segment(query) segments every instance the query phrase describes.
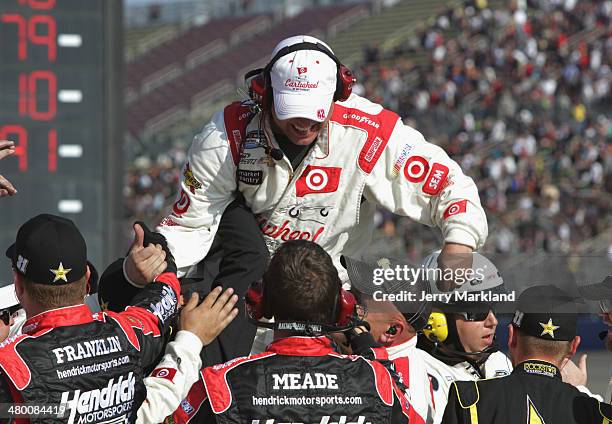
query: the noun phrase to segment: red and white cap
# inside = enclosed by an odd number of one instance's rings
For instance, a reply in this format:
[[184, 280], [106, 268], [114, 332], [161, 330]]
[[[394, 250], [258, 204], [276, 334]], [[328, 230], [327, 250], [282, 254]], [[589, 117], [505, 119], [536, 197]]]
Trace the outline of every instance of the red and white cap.
[[[274, 109], [279, 120], [294, 118], [305, 118], [322, 123], [328, 116], [336, 88], [337, 70], [337, 63], [324, 53], [316, 50], [299, 50], [280, 57], [271, 68], [270, 73], [274, 99]], [[283, 48], [303, 42], [320, 43], [331, 51], [328, 45], [314, 37], [303, 35], [286, 38], [275, 47], [271, 59]]]

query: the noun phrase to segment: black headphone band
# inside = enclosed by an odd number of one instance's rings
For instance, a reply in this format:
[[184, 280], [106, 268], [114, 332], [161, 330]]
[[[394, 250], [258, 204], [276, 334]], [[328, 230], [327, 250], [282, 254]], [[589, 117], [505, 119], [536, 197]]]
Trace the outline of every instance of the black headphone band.
[[322, 44], [320, 43], [303, 42], [295, 44], [280, 49], [277, 53], [263, 69], [264, 73], [269, 74], [274, 64], [282, 57], [290, 53], [298, 51], [307, 50], [312, 50], [321, 52], [325, 54], [333, 60], [336, 64], [338, 68], [342, 65], [338, 58], [333, 54], [333, 52]]

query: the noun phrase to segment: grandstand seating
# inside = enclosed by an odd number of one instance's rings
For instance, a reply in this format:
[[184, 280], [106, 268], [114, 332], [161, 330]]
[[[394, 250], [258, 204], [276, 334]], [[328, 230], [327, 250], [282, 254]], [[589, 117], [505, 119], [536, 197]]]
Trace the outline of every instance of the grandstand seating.
[[402, 33], [411, 33], [417, 25], [421, 25], [429, 18], [433, 16], [436, 10], [448, 4], [448, 0], [417, 0], [413, 1], [401, 1], [391, 7], [382, 10], [360, 24], [328, 39], [329, 43], [333, 47], [335, 52], [347, 66], [363, 63], [363, 48], [367, 45], [378, 45], [382, 43], [398, 31]]
[[128, 64], [126, 72], [126, 88], [138, 92], [146, 88], [147, 80], [161, 71], [174, 67], [182, 70], [213, 58], [218, 54], [226, 50], [233, 40], [249, 38], [266, 29], [270, 27], [270, 17], [263, 15], [244, 17], [230, 17], [211, 21], [205, 25], [197, 27], [193, 27], [179, 36], [160, 45]]
[[314, 10], [306, 10], [292, 18], [282, 21], [271, 30], [238, 45], [217, 56], [213, 62], [206, 62], [197, 66], [170, 82], [147, 93], [129, 106], [128, 111], [128, 129], [133, 135], [137, 135], [148, 125], [155, 121], [159, 116], [166, 116], [169, 110], [188, 110], [192, 107], [194, 100], [204, 92], [225, 81], [232, 86], [250, 69], [265, 64], [267, 56], [279, 40], [295, 34], [310, 34], [322, 36], [325, 32], [329, 24], [345, 14], [353, 14], [356, 10], [368, 7], [363, 4], [350, 4], [321, 8]]
[[149, 26], [131, 29], [124, 34], [124, 53], [126, 60], [130, 61], [149, 50], [166, 41], [175, 37], [178, 32], [177, 25], [165, 24], [161, 25]]

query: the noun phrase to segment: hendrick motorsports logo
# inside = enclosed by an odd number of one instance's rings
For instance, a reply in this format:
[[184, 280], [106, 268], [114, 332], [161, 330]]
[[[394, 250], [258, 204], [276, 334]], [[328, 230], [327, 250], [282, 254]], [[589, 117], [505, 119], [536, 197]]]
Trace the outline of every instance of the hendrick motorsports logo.
[[[127, 377], [121, 375], [115, 383], [115, 378], [110, 379], [106, 387], [102, 389], [96, 389], [88, 391], [75, 390], [72, 393], [68, 391], [62, 393], [60, 404], [66, 406], [66, 411], [70, 411], [68, 424], [94, 423], [108, 420], [118, 416], [128, 414], [132, 409], [135, 390], [135, 385], [136, 379], [131, 371]], [[79, 419], [75, 421], [76, 414], [79, 414]]]
[[176, 312], [177, 300], [176, 294], [174, 292], [169, 286], [163, 286], [163, 290], [162, 297], [161, 301], [155, 304], [150, 304], [150, 307], [153, 312], [159, 319], [163, 323], [171, 316]]
[[[337, 420], [328, 415], [321, 417], [321, 421], [314, 422], [311, 424], [371, 424], [370, 420], [366, 421], [366, 416], [359, 416], [354, 420], [346, 416], [340, 416]], [[274, 419], [265, 419], [261, 420], [257, 419], [253, 419], [250, 424], [307, 424], [305, 423], [289, 423], [279, 422]]]

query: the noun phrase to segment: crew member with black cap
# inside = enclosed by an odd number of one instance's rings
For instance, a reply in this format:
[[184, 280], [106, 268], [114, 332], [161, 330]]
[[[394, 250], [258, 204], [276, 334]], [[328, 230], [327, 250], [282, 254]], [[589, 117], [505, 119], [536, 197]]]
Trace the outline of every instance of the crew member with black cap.
[[[22, 329], [22, 334], [11, 337], [0, 346], [0, 403], [33, 403], [37, 405], [66, 405], [63, 422], [133, 422], [136, 411], [145, 398], [146, 392], [143, 382], [143, 368], [151, 366], [162, 350], [167, 323], [177, 310], [180, 286], [175, 274], [176, 268], [170, 254], [166, 258], [168, 268], [137, 295], [123, 313], [106, 312], [93, 314], [83, 302], [91, 273], [87, 261], [87, 248], [84, 238], [72, 221], [58, 216], [43, 214], [30, 219], [18, 230], [16, 241], [6, 252], [12, 263], [16, 295], [26, 312], [27, 320]], [[47, 422], [60, 420], [51, 415], [37, 416]], [[28, 423], [29, 417], [23, 417]]]
[[511, 424], [520, 423], [536, 424], [553, 423], [608, 424], [612, 418], [612, 406], [598, 401], [561, 380], [561, 370], [574, 355], [580, 342], [580, 337], [576, 335], [577, 319], [575, 299], [554, 285], [530, 287], [521, 294], [513, 320], [509, 327], [508, 345], [515, 370], [508, 377], [477, 381], [453, 383], [442, 422], [446, 424], [463, 423]]
[[[600, 315], [604, 324], [610, 328], [606, 331], [602, 331], [599, 335], [599, 338], [603, 341], [606, 348], [609, 352], [612, 352], [612, 276], [608, 276], [601, 282], [596, 284], [586, 285], [578, 288], [581, 295], [586, 299], [598, 301], [599, 305]], [[610, 372], [610, 381], [604, 399], [604, 401], [612, 404], [612, 366]]]

